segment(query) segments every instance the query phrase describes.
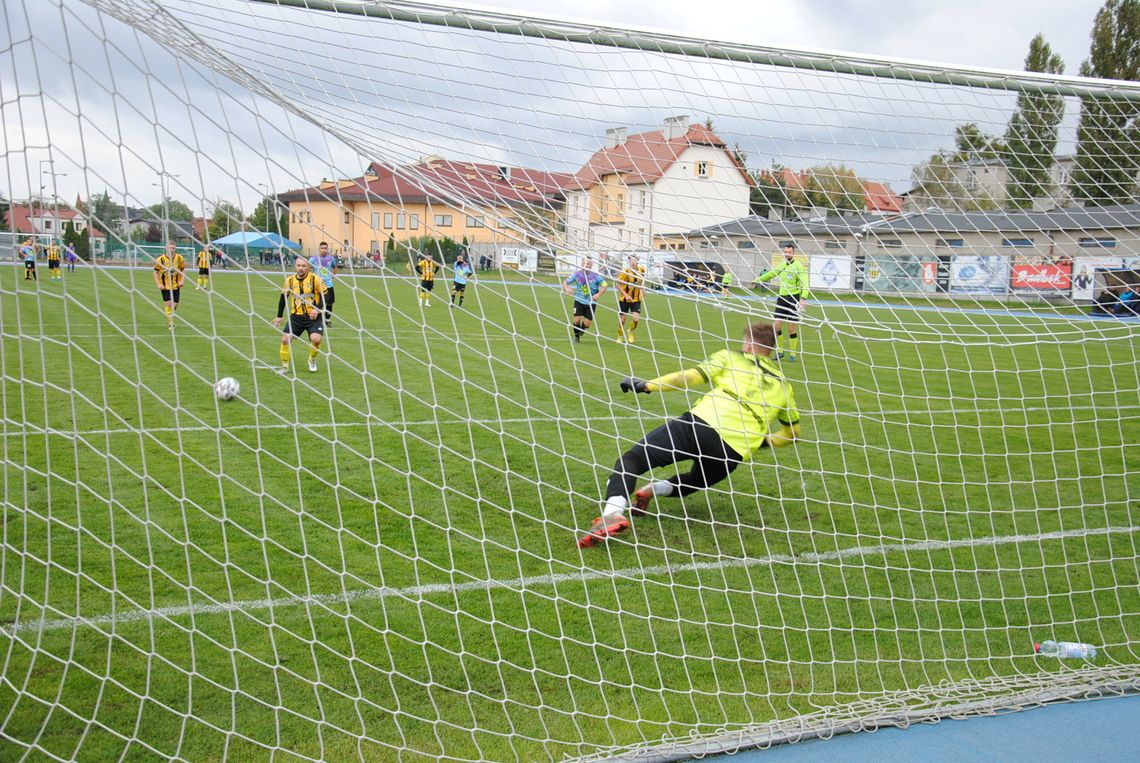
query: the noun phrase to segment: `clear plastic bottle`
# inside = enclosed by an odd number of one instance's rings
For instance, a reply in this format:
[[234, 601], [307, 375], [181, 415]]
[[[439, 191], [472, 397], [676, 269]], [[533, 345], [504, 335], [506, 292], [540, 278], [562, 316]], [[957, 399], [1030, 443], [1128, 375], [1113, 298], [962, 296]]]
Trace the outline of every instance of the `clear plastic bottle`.
[[1085, 643], [1048, 640], [1034, 644], [1035, 653], [1040, 655], [1053, 656], [1060, 658], [1082, 659], [1093, 660], [1097, 654], [1097, 650], [1095, 646]]

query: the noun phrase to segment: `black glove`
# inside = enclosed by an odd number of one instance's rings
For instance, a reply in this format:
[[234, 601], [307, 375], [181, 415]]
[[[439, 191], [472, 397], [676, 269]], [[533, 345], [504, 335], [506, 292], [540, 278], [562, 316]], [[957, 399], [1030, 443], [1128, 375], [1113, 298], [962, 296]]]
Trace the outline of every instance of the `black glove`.
[[645, 394], [651, 394], [651, 390], [649, 390], [646, 381], [633, 377], [628, 377], [621, 380], [620, 385], [621, 391], [625, 393], [633, 391], [633, 392]]

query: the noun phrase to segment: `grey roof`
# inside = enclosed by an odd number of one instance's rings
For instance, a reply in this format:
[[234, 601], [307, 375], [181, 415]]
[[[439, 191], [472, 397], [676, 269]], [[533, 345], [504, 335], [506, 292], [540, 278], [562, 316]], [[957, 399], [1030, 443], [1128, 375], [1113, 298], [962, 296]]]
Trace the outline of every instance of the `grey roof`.
[[764, 236], [770, 237], [793, 236], [849, 235], [868, 233], [924, 233], [1074, 231], [1121, 229], [1140, 229], [1140, 204], [1108, 207], [1072, 207], [1042, 212], [1028, 211], [946, 212], [937, 209], [891, 216], [863, 214], [847, 217], [835, 216], [819, 221], [770, 221], [754, 215], [689, 232], [689, 237]]

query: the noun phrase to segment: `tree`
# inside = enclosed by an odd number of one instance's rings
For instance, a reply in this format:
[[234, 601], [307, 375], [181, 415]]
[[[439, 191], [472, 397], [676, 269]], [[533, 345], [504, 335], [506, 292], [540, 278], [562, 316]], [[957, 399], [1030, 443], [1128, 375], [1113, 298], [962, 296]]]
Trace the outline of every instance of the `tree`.
[[1004, 144], [994, 136], [989, 135], [982, 131], [977, 123], [971, 122], [955, 127], [955, 135], [956, 157], [958, 161], [965, 162], [976, 159], [985, 160], [997, 159], [1005, 149]]
[[72, 246], [79, 257], [84, 260], [89, 260], [90, 256], [90, 248], [89, 239], [87, 235], [76, 230], [74, 223], [72, 221], [68, 221], [65, 226], [63, 238], [63, 244]]
[[943, 151], [933, 155], [925, 162], [912, 169], [912, 178], [916, 186], [916, 198], [920, 197], [933, 206], [954, 211], [970, 211], [995, 210], [999, 208], [997, 201], [990, 196], [969, 191], [962, 182], [956, 170], [956, 166], [961, 164], [960, 154]]
[[0, 197], [0, 231], [9, 231], [9, 226], [8, 219], [10, 208], [10, 202], [6, 198]]
[[775, 162], [769, 170], [752, 171], [752, 175], [755, 183], [750, 192], [750, 212], [755, 215], [768, 218], [772, 217], [774, 213], [778, 218], [783, 219], [794, 216], [794, 209], [784, 177], [787, 168]]
[[[276, 201], [275, 197], [266, 197], [260, 201], [248, 218], [249, 225], [256, 230], [266, 232], [275, 232], [287, 238], [289, 230], [289, 220], [287, 208]], [[277, 213], [275, 220], [273, 213], [274, 209]]]
[[148, 243], [163, 243], [163, 235], [158, 222], [151, 222], [147, 227], [143, 236], [143, 240]]
[[[1140, 103], [1117, 99], [1104, 95], [1082, 96], [1081, 114], [1078, 128], [1076, 165], [1073, 172], [1073, 194], [1079, 199], [1095, 205], [1126, 203], [1134, 198], [1140, 166]], [[1091, 35], [1090, 57], [1081, 64], [1081, 76], [1135, 81], [1140, 79], [1140, 0], [1108, 0], [1096, 15]]]
[[[185, 203], [175, 199], [166, 198], [165, 205], [161, 202], [147, 208], [148, 213], [158, 220], [162, 220], [165, 213], [171, 222], [189, 222], [193, 220], [194, 214], [190, 207]], [[166, 240], [173, 240], [181, 235], [175, 225], [166, 225]]]
[[120, 235], [124, 222], [122, 218], [124, 214], [122, 208], [111, 199], [105, 190], [102, 194], [98, 194], [89, 198], [87, 215], [89, 224], [106, 235]]
[[219, 200], [215, 205], [208, 227], [208, 240], [212, 241], [234, 232], [242, 230], [244, 226], [244, 215], [239, 207], [229, 201]]
[[[1004, 139], [1005, 146], [1002, 156], [1009, 172], [1007, 195], [1010, 206], [1021, 208], [1031, 208], [1034, 199], [1048, 196], [1052, 187], [1049, 172], [1053, 164], [1058, 138], [1058, 127], [1063, 118], [1065, 106], [1063, 96], [1037, 93], [1021, 93], [1018, 97], [1016, 110], [1010, 120]], [[1042, 34], [1038, 34], [1032, 39], [1025, 63], [1025, 71], [1061, 74], [1065, 71], [1062, 57], [1052, 51]]]
[[807, 206], [833, 212], [863, 212], [866, 207], [866, 192], [862, 182], [853, 170], [842, 165], [825, 164], [809, 168], [806, 172], [806, 179], [803, 192], [806, 196]]

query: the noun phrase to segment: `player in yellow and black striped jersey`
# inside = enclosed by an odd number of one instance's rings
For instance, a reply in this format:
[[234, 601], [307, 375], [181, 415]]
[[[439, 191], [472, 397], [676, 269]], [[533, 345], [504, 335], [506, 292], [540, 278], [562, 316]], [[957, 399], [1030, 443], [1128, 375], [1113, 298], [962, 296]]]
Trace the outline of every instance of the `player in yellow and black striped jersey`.
[[287, 374], [290, 368], [291, 346], [293, 339], [307, 332], [311, 343], [308, 361], [308, 371], [317, 372], [317, 359], [323, 338], [323, 324], [326, 288], [323, 281], [312, 272], [309, 260], [299, 256], [295, 263], [295, 273], [286, 278], [284, 288], [279, 299], [277, 317], [272, 321], [275, 327], [281, 327], [287, 308], [289, 313], [289, 322], [282, 334], [279, 353], [282, 361], [278, 373]]
[[[630, 256], [628, 266], [617, 276], [617, 286], [619, 301], [619, 316], [618, 339], [631, 344], [635, 342], [634, 333], [640, 321], [646, 271], [644, 266], [640, 265], [637, 256]], [[630, 325], [627, 327], [627, 317]]]
[[423, 254], [417, 262], [416, 268], [420, 276], [420, 283], [419, 298], [423, 307], [430, 307], [430, 296], [434, 286], [435, 274], [438, 268], [438, 264], [429, 254]]
[[202, 250], [200, 250], [197, 256], [197, 262], [198, 272], [197, 285], [202, 288], [208, 288], [210, 273], [210, 267], [212, 255], [212, 245], [208, 245]]
[[169, 327], [173, 325], [173, 314], [177, 309], [180, 297], [180, 290], [184, 281], [185, 261], [182, 255], [177, 252], [176, 244], [168, 243], [164, 253], [156, 258], [153, 268], [153, 272], [156, 285], [160, 290]]
[[47, 248], [47, 260], [50, 278], [51, 281], [62, 280], [61, 259], [61, 249], [57, 241], [52, 241]]

